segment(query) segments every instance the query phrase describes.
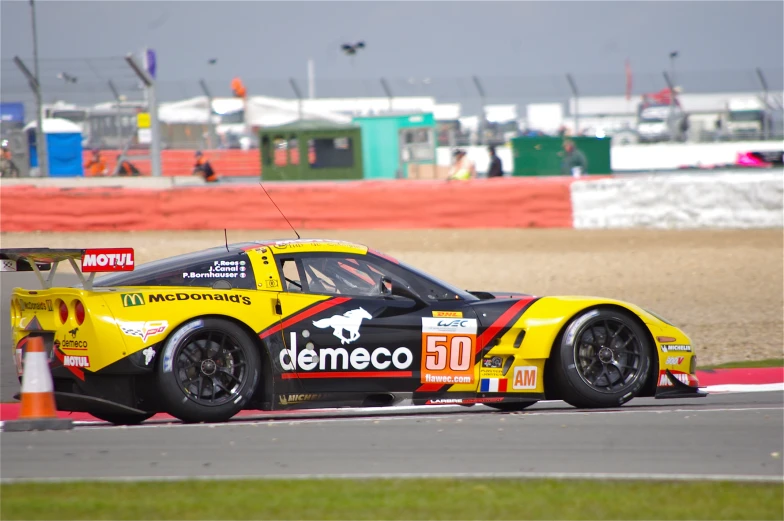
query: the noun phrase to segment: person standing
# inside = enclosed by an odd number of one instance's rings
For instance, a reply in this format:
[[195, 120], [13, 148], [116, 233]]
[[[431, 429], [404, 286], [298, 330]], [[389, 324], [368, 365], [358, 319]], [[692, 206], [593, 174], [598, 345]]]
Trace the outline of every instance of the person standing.
[[476, 171], [474, 163], [467, 156], [466, 152], [461, 149], [457, 149], [453, 152], [454, 162], [447, 178], [448, 181], [455, 180], [468, 180], [476, 177]]
[[579, 177], [582, 175], [587, 174], [588, 162], [584, 153], [577, 148], [572, 140], [568, 139], [563, 142], [563, 152], [559, 153], [563, 158], [561, 165], [561, 173], [564, 175], [571, 175], [575, 177]]
[[500, 159], [496, 154], [496, 150], [494, 146], [490, 146], [488, 149], [490, 158], [490, 162], [487, 175], [488, 178], [497, 177], [503, 177], [504, 173], [503, 172], [502, 163]]

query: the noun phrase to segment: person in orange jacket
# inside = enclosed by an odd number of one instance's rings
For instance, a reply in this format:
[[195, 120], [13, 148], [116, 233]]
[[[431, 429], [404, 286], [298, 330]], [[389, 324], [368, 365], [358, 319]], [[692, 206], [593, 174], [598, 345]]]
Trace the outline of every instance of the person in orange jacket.
[[218, 176], [214, 171], [209, 161], [200, 150], [195, 153], [196, 160], [192, 176], [193, 175], [201, 174], [206, 182], [210, 183], [218, 181]]
[[84, 166], [86, 176], [104, 176], [108, 174], [108, 169], [100, 154], [100, 150], [96, 149], [92, 149], [92, 157]]

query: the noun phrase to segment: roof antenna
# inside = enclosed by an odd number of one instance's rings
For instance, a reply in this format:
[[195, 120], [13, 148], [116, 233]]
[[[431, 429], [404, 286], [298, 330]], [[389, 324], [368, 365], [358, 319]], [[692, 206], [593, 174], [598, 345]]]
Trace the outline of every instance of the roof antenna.
[[227, 234], [227, 230], [228, 229], [224, 228], [225, 248], [226, 247], [227, 252], [230, 253], [228, 246]]
[[271, 197], [263, 186], [262, 182], [260, 180], [259, 182], [260, 186], [261, 186], [265, 193], [272, 203], [276, 208], [284, 219], [289, 225], [296, 235], [298, 239], [302, 239], [301, 238], [299, 234], [277, 205]]

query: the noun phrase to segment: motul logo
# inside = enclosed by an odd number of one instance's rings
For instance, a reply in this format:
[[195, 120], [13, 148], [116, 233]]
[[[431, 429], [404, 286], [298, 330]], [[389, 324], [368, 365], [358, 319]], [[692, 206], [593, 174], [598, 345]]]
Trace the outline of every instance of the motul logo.
[[69, 367], [90, 367], [89, 357], [85, 356], [70, 356], [66, 355], [63, 359], [63, 365]]
[[95, 272], [132, 271], [134, 268], [134, 251], [130, 248], [116, 248], [114, 249], [89, 249], [84, 251], [82, 258], [82, 271], [86, 273]]

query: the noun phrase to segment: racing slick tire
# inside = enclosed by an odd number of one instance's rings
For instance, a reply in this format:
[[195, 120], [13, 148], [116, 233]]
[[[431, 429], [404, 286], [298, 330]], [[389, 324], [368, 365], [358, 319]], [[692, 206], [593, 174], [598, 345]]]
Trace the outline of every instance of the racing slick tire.
[[137, 425], [152, 417], [154, 413], [145, 414], [141, 415], [116, 413], [98, 413], [92, 412], [91, 415], [101, 420], [117, 425]]
[[577, 315], [567, 326], [554, 347], [552, 377], [562, 400], [577, 408], [606, 408], [620, 406], [635, 397], [643, 388], [647, 380], [651, 361], [652, 346], [642, 327], [628, 313], [613, 309], [592, 309]]
[[261, 375], [261, 361], [257, 346], [245, 331], [237, 325], [227, 320], [215, 318], [192, 319], [175, 330], [165, 342], [157, 369], [157, 379], [163, 408], [171, 415], [185, 422], [221, 422], [226, 421], [242, 410], [254, 393]]

